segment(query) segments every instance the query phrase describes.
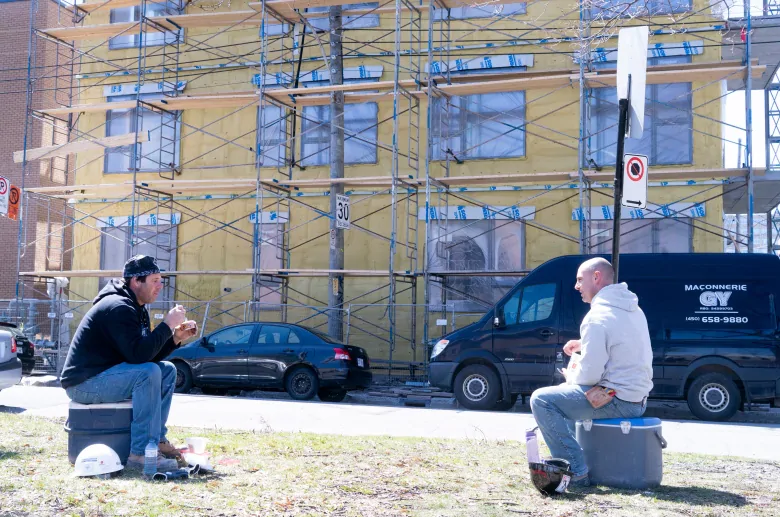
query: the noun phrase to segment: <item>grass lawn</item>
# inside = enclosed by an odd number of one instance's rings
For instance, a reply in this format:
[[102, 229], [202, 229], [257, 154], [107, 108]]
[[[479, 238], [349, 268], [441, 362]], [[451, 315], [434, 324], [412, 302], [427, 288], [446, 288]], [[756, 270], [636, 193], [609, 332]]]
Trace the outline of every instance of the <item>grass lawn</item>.
[[780, 463], [666, 453], [663, 487], [644, 493], [596, 487], [572, 491], [552, 499], [541, 495], [531, 485], [523, 446], [518, 442], [325, 436], [309, 434], [214, 432], [173, 428], [170, 437], [173, 443], [183, 443], [185, 436], [206, 436], [210, 440], [208, 448], [217, 472], [185, 481], [149, 482], [138, 476], [122, 476], [107, 480], [72, 477], [73, 469], [67, 458], [67, 437], [61, 421], [0, 413], [0, 516], [159, 516], [364, 515], [477, 516], [510, 515], [575, 516], [705, 515], [710, 516], [780, 515]]

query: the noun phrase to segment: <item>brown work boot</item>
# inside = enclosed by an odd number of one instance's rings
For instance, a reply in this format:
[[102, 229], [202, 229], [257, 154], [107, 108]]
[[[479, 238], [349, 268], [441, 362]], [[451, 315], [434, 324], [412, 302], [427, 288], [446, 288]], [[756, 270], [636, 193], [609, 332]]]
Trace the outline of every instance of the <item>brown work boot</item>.
[[[130, 454], [125, 467], [126, 470], [143, 472], [145, 456]], [[158, 453], [157, 460], [157, 470], [162, 472], [174, 470], [178, 468], [178, 461], [171, 459], [167, 459]]]
[[168, 458], [180, 460], [182, 459], [181, 451], [171, 444], [168, 440], [158, 442], [158, 448], [159, 452], [164, 456]]

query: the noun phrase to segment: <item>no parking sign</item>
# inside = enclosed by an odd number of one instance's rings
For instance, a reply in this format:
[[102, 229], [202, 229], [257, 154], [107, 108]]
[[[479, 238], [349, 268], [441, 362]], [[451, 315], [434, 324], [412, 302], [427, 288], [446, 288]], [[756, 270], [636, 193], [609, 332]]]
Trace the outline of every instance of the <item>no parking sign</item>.
[[632, 208], [646, 208], [647, 201], [648, 181], [648, 157], [643, 155], [625, 154], [623, 164], [623, 190], [621, 198], [621, 205]]
[[8, 210], [10, 183], [5, 177], [0, 176], [0, 215], [7, 215]]

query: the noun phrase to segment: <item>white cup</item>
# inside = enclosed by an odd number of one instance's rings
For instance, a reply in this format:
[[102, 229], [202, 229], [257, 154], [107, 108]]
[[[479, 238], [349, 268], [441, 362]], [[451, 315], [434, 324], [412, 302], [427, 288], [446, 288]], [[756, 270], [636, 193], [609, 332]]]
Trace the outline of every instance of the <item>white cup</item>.
[[196, 454], [201, 454], [205, 453], [205, 451], [207, 440], [206, 438], [198, 437], [189, 437], [186, 441], [190, 451]]

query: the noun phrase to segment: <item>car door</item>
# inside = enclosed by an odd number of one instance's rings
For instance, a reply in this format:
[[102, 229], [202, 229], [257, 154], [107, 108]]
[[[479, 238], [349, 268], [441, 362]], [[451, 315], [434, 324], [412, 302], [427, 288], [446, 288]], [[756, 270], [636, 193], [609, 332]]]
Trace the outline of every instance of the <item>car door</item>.
[[247, 384], [247, 361], [253, 334], [258, 326], [253, 324], [244, 324], [229, 327], [218, 331], [207, 337], [205, 342], [201, 344], [201, 348], [198, 355], [198, 367], [193, 372], [196, 379], [202, 383], [222, 385], [236, 385]]
[[532, 285], [522, 285], [501, 305], [497, 307], [498, 323], [493, 330], [493, 351], [502, 363], [508, 375], [510, 384], [513, 392], [529, 392], [539, 387], [552, 384], [556, 353], [560, 348], [559, 338], [560, 290], [558, 283], [552, 282]]
[[263, 324], [254, 340], [250, 349], [250, 354], [248, 360], [248, 373], [250, 383], [258, 385], [281, 385], [286, 371], [291, 365], [301, 361], [306, 354], [303, 350], [299, 333], [293, 328], [283, 325]]

